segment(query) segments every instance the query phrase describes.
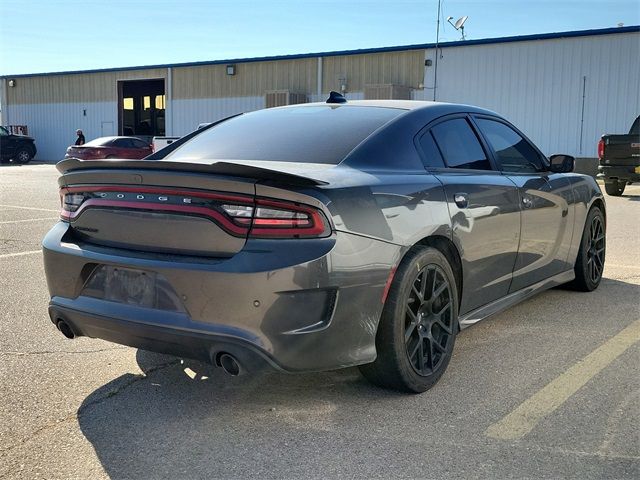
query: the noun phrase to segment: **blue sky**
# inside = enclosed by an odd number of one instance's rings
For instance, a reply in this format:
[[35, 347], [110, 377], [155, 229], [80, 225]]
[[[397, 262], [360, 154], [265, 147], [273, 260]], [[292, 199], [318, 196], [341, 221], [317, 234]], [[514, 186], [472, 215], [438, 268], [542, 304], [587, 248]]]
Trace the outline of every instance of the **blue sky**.
[[[436, 36], [437, 0], [281, 0], [277, 1], [161, 0], [82, 0], [0, 0], [0, 74], [14, 74], [144, 65], [378, 47], [433, 42]], [[640, 25], [640, 0], [442, 0], [442, 17], [469, 15], [466, 30], [468, 39], [598, 28], [614, 27], [620, 22], [629, 25]], [[457, 40], [460, 36], [450, 25], [442, 24], [441, 41]]]

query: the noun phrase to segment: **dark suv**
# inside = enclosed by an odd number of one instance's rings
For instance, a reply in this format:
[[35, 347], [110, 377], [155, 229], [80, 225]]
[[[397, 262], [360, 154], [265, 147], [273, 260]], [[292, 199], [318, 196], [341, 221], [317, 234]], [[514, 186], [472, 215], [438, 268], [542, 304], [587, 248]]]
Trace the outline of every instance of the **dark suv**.
[[0, 160], [4, 163], [12, 160], [18, 163], [25, 164], [29, 162], [36, 154], [37, 151], [34, 138], [27, 136], [11, 134], [5, 127], [0, 127]]

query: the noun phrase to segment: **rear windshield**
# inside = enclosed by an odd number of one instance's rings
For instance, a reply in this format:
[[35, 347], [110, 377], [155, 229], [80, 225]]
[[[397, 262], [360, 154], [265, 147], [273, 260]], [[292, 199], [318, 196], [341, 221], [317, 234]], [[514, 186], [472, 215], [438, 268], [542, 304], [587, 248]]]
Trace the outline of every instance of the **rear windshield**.
[[404, 110], [392, 108], [322, 105], [290, 108], [262, 110], [238, 116], [224, 122], [198, 135], [166, 156], [165, 160], [196, 163], [208, 163], [212, 160], [237, 160], [282, 161], [287, 162], [337, 164], [364, 139], [381, 126], [405, 112]]
[[90, 141], [83, 144], [83, 146], [105, 146], [112, 143], [114, 139], [113, 137], [101, 137]]

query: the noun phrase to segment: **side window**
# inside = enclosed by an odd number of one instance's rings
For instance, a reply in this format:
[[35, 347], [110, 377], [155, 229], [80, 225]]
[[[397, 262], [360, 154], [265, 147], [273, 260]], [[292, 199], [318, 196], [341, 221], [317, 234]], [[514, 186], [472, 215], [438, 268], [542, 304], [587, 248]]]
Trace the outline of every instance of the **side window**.
[[137, 139], [132, 139], [133, 145], [134, 143], [135, 148], [147, 148], [149, 145], [141, 140]]
[[112, 145], [115, 147], [122, 148], [133, 148], [133, 143], [132, 145], [131, 139], [125, 138], [121, 138], [113, 141]]
[[487, 170], [492, 170], [491, 165], [478, 139], [466, 119], [458, 118], [440, 123], [430, 129], [448, 167], [455, 168]]
[[430, 131], [428, 131], [420, 137], [419, 142], [424, 155], [423, 162], [425, 167], [440, 168], [445, 167], [444, 162], [437, 146]]
[[510, 127], [500, 122], [487, 119], [475, 119], [480, 129], [495, 152], [500, 169], [505, 172], [518, 173], [534, 173], [542, 170], [542, 165], [539, 153], [533, 148], [529, 142], [522, 137]]

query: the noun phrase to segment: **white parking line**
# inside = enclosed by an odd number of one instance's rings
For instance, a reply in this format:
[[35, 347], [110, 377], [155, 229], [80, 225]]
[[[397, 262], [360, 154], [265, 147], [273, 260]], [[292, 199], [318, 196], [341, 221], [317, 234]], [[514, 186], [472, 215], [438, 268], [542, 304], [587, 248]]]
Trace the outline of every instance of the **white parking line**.
[[38, 221], [51, 220], [56, 220], [59, 218], [57, 217], [44, 217], [40, 218], [26, 219], [18, 220], [4, 221], [0, 221], [0, 225], [5, 224], [21, 223], [28, 222]]
[[0, 203], [0, 208], [11, 208], [29, 210], [41, 211], [50, 212], [54, 212], [58, 213], [60, 211], [58, 210], [41, 208], [33, 207], [18, 206], [12, 205], [1, 205]]
[[36, 250], [34, 251], [30, 251], [13, 253], [5, 254], [0, 254], [0, 259], [13, 257], [29, 255], [33, 254], [42, 253], [42, 251], [40, 250]]

